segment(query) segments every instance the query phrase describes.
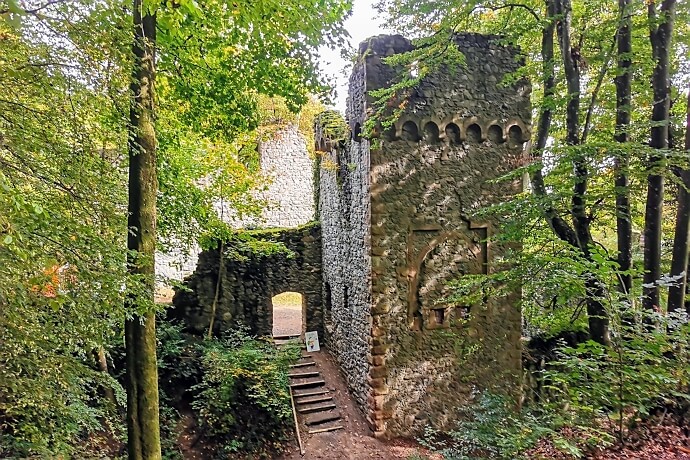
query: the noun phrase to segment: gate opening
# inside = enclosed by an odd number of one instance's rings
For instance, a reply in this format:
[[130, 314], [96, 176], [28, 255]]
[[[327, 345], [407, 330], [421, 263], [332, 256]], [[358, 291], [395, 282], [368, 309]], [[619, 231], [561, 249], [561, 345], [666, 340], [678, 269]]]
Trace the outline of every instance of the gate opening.
[[272, 298], [273, 314], [273, 336], [301, 336], [304, 330], [304, 317], [305, 305], [304, 296], [297, 292], [284, 292], [277, 295]]

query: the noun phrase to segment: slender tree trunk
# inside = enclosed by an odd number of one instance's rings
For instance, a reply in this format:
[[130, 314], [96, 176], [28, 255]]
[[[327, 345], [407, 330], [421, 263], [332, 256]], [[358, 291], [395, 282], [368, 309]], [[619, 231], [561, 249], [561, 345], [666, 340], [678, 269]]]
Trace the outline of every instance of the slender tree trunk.
[[[571, 72], [568, 77], [572, 77], [574, 64], [569, 44], [570, 4], [564, 4], [559, 0], [546, 0], [547, 14], [547, 21], [542, 31], [541, 53], [544, 99], [537, 129], [537, 137], [535, 148], [539, 156], [546, 146], [552, 117], [551, 100], [555, 93], [554, 31], [558, 27], [560, 49], [566, 48]], [[533, 193], [543, 201], [542, 211], [547, 222], [558, 237], [583, 252], [584, 257], [590, 258], [589, 247], [591, 240], [589, 233], [589, 218], [579, 221], [587, 226], [584, 232], [588, 238], [583, 247], [579, 235], [556, 211], [548, 202], [548, 197], [541, 168], [532, 173], [531, 179]], [[601, 300], [603, 296], [603, 286], [593, 273], [584, 273], [589, 320], [590, 336], [600, 343], [608, 343], [608, 322]], [[578, 136], [579, 124], [578, 118], [579, 104], [579, 72], [575, 67], [574, 71], [577, 78], [568, 78], [568, 91], [569, 97], [567, 122], [568, 126], [568, 143], [576, 146], [579, 142]], [[584, 207], [584, 196], [579, 183], [578, 188]], [[556, 23], [557, 15], [563, 19]], [[586, 192], [586, 173], [584, 184]]]
[[[650, 22], [650, 40], [655, 66], [652, 79], [654, 102], [651, 120], [652, 124], [650, 146], [656, 149], [667, 149], [669, 144], [670, 83], [669, 72], [669, 58], [675, 0], [663, 0], [657, 16], [656, 4], [653, 0], [648, 2], [648, 18]], [[650, 156], [648, 163], [649, 173], [647, 179], [648, 187], [645, 214], [644, 241], [644, 277], [643, 306], [648, 309], [658, 309], [660, 305], [660, 290], [657, 283], [661, 276], [661, 258], [662, 220], [664, 189], [664, 176], [657, 171], [663, 160], [663, 153]]]
[[[687, 283], [687, 277], [690, 231], [690, 167], [685, 164], [680, 173], [682, 183], [679, 187], [677, 197], [678, 203], [671, 268], [671, 276], [679, 280], [669, 289], [668, 312], [679, 310], [684, 306]], [[686, 153], [690, 155], [690, 90], [688, 94], [686, 113], [685, 148]], [[686, 155], [686, 161], [690, 159]]]
[[[543, 89], [544, 93], [541, 112], [538, 123], [535, 148], [537, 155], [541, 155], [548, 139], [551, 122], [553, 116], [552, 101], [555, 94], [554, 34], [556, 22], [555, 17], [555, 0], [546, 0], [547, 12], [547, 22], [542, 31], [542, 41], [541, 46]], [[534, 194], [545, 201], [542, 211], [549, 225], [558, 237], [577, 248], [577, 239], [575, 233], [565, 220], [559, 216], [555, 209], [547, 203], [547, 193], [541, 168], [534, 170], [531, 176], [532, 189]]]
[[[93, 354], [96, 365], [100, 373], [109, 374], [108, 366], [104, 347], [99, 346], [99, 347], [93, 350]], [[103, 396], [117, 408], [117, 403], [114, 392], [112, 387], [108, 386], [104, 386], [103, 391]]]
[[[561, 18], [557, 24], [557, 32], [559, 45], [563, 61], [568, 95], [566, 113], [566, 144], [575, 147], [581, 144], [579, 119], [581, 90], [579, 65], [573, 53], [570, 34], [572, 13], [571, 0], [555, 0], [557, 16]], [[571, 207], [573, 226], [578, 246], [585, 258], [591, 260], [590, 250], [593, 243], [590, 227], [591, 218], [587, 214], [586, 203], [589, 175], [586, 158], [577, 151], [573, 153], [574, 186]], [[603, 298], [603, 286], [593, 273], [584, 273], [585, 281], [587, 310], [590, 335], [592, 339], [600, 343], [605, 344], [609, 342], [608, 323], [608, 316], [601, 299]]]
[[[626, 145], [630, 139], [628, 131], [631, 117], [631, 70], [632, 48], [631, 17], [630, 12], [632, 0], [618, 0], [620, 20], [617, 36], [617, 63], [618, 71], [615, 79], [616, 93], [616, 127], [615, 140]], [[615, 157], [615, 183], [618, 262], [620, 271], [619, 280], [620, 291], [625, 295], [629, 295], [632, 290], [632, 276], [629, 272], [632, 267], [632, 221], [630, 212], [629, 183], [628, 173], [629, 161], [627, 150]]]
[[131, 91], [133, 100], [130, 111], [129, 146], [128, 265], [131, 274], [142, 280], [146, 292], [132, 295], [129, 300], [132, 308], [139, 312], [125, 322], [125, 335], [127, 376], [126, 380], [127, 394], [128, 458], [132, 460], [148, 460], [161, 458], [159, 423], [159, 408], [154, 299], [155, 270], [154, 265], [157, 180], [156, 171], [156, 140], [154, 124], [154, 100], [156, 20], [154, 15], [146, 11], [142, 0], [133, 0], [134, 38], [132, 49], [134, 58]]

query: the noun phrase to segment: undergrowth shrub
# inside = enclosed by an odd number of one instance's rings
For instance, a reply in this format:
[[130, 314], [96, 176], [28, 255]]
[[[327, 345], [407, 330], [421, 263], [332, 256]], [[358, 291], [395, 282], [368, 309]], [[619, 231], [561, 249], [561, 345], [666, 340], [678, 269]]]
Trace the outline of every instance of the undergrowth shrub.
[[577, 426], [589, 428], [593, 436], [592, 443], [599, 443], [613, 434], [622, 444], [632, 423], [649, 416], [654, 408], [669, 408], [690, 402], [688, 393], [690, 378], [690, 325], [683, 314], [662, 315], [652, 312], [647, 314], [638, 314], [634, 321], [625, 322], [621, 321], [612, 328], [615, 332], [608, 347], [590, 340], [575, 346], [563, 346], [557, 349], [557, 359], [551, 363], [544, 375], [548, 390], [545, 396], [568, 411]]
[[198, 412], [205, 435], [223, 447], [218, 454], [226, 455], [232, 452], [252, 452], [265, 453], [279, 449], [293, 425], [289, 389], [288, 375], [289, 367], [300, 356], [300, 348], [296, 346], [278, 349], [270, 343], [250, 337], [244, 331], [234, 331], [221, 339], [205, 342], [201, 364], [204, 373], [201, 381], [194, 389], [197, 393], [191, 406]]
[[475, 395], [475, 402], [463, 408], [456, 426], [450, 430], [442, 431], [427, 427], [420, 443], [434, 452], [441, 454], [444, 458], [458, 460], [514, 460], [531, 458], [525, 453], [541, 439], [548, 437], [557, 448], [574, 456], [582, 455], [578, 448], [558, 433], [558, 429], [563, 426], [564, 420], [559, 417], [557, 413], [543, 410], [517, 409], [514, 400], [506, 396], [489, 392], [477, 393]]

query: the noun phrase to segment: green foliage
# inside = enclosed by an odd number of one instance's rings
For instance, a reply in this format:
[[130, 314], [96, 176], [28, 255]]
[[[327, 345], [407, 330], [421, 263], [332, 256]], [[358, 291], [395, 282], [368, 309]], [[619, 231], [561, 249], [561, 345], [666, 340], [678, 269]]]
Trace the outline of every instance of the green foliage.
[[690, 369], [687, 365], [690, 355], [690, 326], [685, 315], [640, 315], [631, 322], [632, 315], [623, 315], [627, 320], [615, 325], [615, 335], [609, 348], [589, 340], [574, 347], [561, 346], [558, 357], [544, 376], [552, 391], [551, 396], [565, 407], [564, 412], [569, 412], [577, 424], [595, 429], [595, 433], [609, 432], [613, 431], [621, 442], [625, 439], [629, 422], [649, 416], [650, 410], [660, 407], [671, 407], [675, 404], [689, 402]]
[[70, 14], [70, 27], [48, 19], [55, 27], [38, 29], [32, 20], [19, 30], [20, 21], [8, 22], [0, 18], [0, 85], [4, 89], [0, 99], [0, 294], [0, 341], [4, 350], [0, 359], [0, 452], [4, 455], [53, 457], [74, 454], [92, 432], [102, 429], [102, 421], [110, 418], [112, 409], [100, 397], [106, 386], [121, 394], [121, 388], [107, 376], [96, 372], [92, 353], [107, 343], [124, 316], [122, 285], [126, 282], [124, 244], [127, 227], [120, 206], [124, 199], [125, 179], [118, 160], [125, 139], [118, 130], [124, 126], [112, 102], [120, 96], [107, 90], [109, 83], [121, 75], [115, 70], [105, 73], [107, 64], [119, 50], [95, 47], [105, 33], [93, 25], [108, 15], [99, 4], [87, 14], [75, 4], [61, 6], [59, 14]]
[[[117, 0], [71, 0], [52, 2], [0, 0], [0, 185], [0, 341], [4, 346], [0, 362], [0, 455], [70, 456], [109, 414], [101, 398], [105, 386], [123, 392], [113, 380], [95, 371], [92, 353], [118, 340], [124, 318], [135, 313], [124, 306], [126, 293], [137, 298], [136, 312], [150, 309], [152, 292], [126, 273], [127, 129], [129, 121], [132, 29], [131, 4]], [[315, 49], [323, 43], [339, 44], [344, 35], [342, 22], [351, 4], [346, 0], [238, 3], [152, 0], [145, 3], [158, 17], [156, 129], [158, 143], [158, 225], [160, 249], [193, 244], [204, 234], [222, 235], [225, 230], [212, 204], [220, 198], [236, 216], [256, 214], [264, 204], [249, 193], [265, 185], [256, 173], [256, 129], [264, 115], [261, 96], [279, 96], [286, 111], [295, 112], [324, 85], [316, 73]]]
[[525, 452], [531, 448], [541, 439], [548, 437], [563, 451], [576, 456], [580, 455], [578, 448], [560, 436], [556, 430], [562, 422], [556, 414], [543, 411], [516, 410], [515, 402], [505, 396], [489, 393], [475, 394], [475, 402], [464, 408], [461, 421], [451, 431], [441, 432], [427, 427], [421, 443], [446, 458], [457, 460], [472, 460], [487, 459], [506, 460], [529, 459]]
[[340, 112], [333, 110], [327, 110], [318, 114], [314, 121], [315, 129], [319, 130], [325, 138], [330, 139], [335, 141], [340, 140], [346, 140], [349, 136], [349, 128], [342, 115]]
[[207, 435], [212, 436], [214, 440], [235, 450], [247, 451], [272, 450], [279, 447], [292, 423], [292, 416], [288, 383], [289, 365], [296, 361], [300, 352], [299, 346], [279, 349], [270, 343], [249, 337], [241, 331], [231, 333], [222, 339], [204, 345], [204, 353], [201, 361], [204, 374], [200, 383], [194, 388], [198, 395], [192, 405], [198, 412]]

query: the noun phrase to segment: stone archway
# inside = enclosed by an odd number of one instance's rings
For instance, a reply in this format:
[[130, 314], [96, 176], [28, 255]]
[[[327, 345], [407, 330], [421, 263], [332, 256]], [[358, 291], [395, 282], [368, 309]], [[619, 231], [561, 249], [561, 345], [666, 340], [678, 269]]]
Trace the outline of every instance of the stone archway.
[[291, 336], [302, 336], [305, 331], [306, 303], [306, 298], [303, 294], [293, 291], [286, 291], [271, 297], [272, 309], [272, 329], [274, 337]]

